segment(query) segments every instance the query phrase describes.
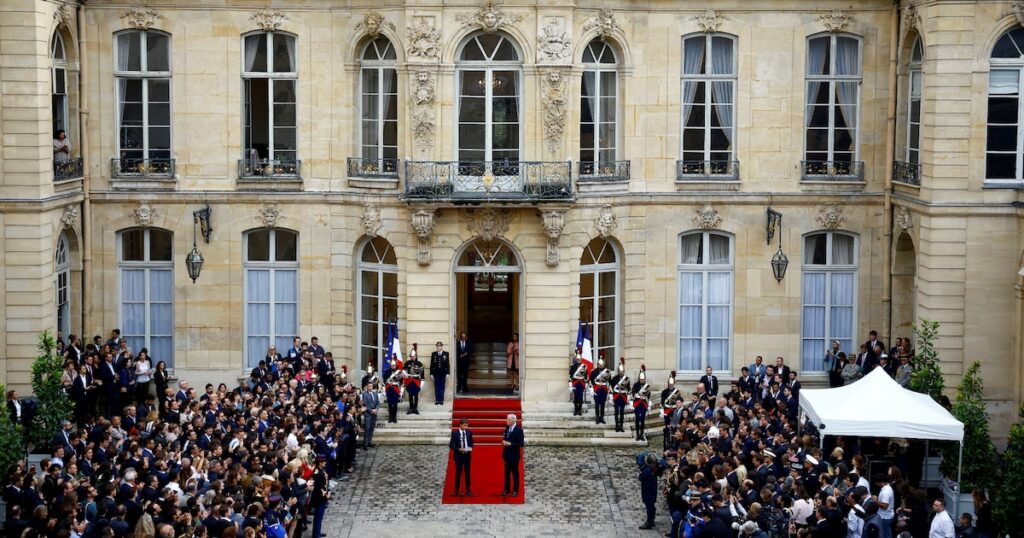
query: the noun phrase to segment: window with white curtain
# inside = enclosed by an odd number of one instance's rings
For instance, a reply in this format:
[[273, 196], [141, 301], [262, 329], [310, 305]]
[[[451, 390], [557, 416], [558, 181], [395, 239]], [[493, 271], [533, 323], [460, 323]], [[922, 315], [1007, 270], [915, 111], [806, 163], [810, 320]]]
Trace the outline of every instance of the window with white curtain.
[[59, 237], [55, 254], [55, 275], [57, 326], [57, 330], [66, 343], [70, 332], [70, 316], [71, 312], [70, 303], [70, 261], [68, 244], [66, 235], [62, 232]]
[[172, 249], [172, 232], [154, 228], [124, 230], [118, 234], [120, 318], [120, 329], [130, 348], [137, 354], [145, 346], [154, 362], [165, 361], [168, 367], [173, 367], [174, 361], [173, 337], [174, 333], [173, 309], [174, 293]]
[[922, 67], [923, 55], [923, 49], [921, 40], [918, 36], [913, 43], [908, 64], [908, 91], [906, 162], [910, 164], [920, 164], [920, 157], [921, 126], [923, 75]]
[[251, 161], [268, 160], [289, 163], [297, 161], [297, 86], [296, 37], [279, 32], [261, 32], [243, 36], [243, 92], [244, 108], [243, 112], [244, 150], [243, 159]]
[[520, 136], [521, 108], [519, 87], [522, 64], [519, 52], [510, 38], [500, 33], [480, 33], [467, 40], [461, 49], [457, 66], [458, 126], [457, 138], [458, 158], [459, 162], [498, 161], [518, 162], [520, 158]]
[[810, 174], [822, 173], [829, 175], [850, 175], [855, 173], [858, 147], [859, 92], [861, 80], [861, 40], [853, 36], [835, 33], [808, 38], [805, 121], [806, 125], [805, 151], [806, 171]]
[[600, 39], [595, 39], [587, 45], [582, 58], [584, 65], [581, 96], [580, 141], [580, 160], [585, 171], [599, 169], [601, 163], [609, 163], [617, 160], [617, 130], [616, 125], [617, 109], [617, 62], [614, 50], [608, 42]]
[[682, 371], [701, 371], [709, 365], [716, 370], [728, 370], [731, 366], [732, 309], [733, 287], [733, 249], [731, 236], [718, 232], [689, 232], [680, 237], [679, 289], [679, 332], [678, 369]]
[[115, 72], [118, 106], [116, 113], [119, 157], [122, 161], [122, 168], [144, 159], [171, 159], [171, 98], [170, 35], [151, 30], [128, 30], [116, 34], [115, 45]]
[[359, 258], [358, 269], [359, 273], [358, 308], [359, 329], [358, 333], [359, 367], [365, 370], [371, 363], [377, 371], [382, 371], [382, 362], [387, 348], [386, 335], [386, 323], [397, 320], [398, 310], [398, 270], [396, 254], [390, 243], [382, 237], [376, 237], [364, 243]]
[[265, 228], [247, 232], [244, 237], [245, 305], [245, 338], [247, 367], [255, 367], [265, 356], [272, 343], [279, 350], [291, 348], [292, 340], [298, 333], [298, 233], [278, 228]]
[[52, 133], [55, 137], [58, 131], [64, 130], [70, 139], [68, 119], [68, 103], [67, 58], [63, 40], [59, 32], [55, 32], [51, 44], [51, 82], [52, 88], [51, 92], [52, 110]]
[[594, 239], [585, 247], [580, 264], [580, 295], [579, 299], [580, 321], [590, 330], [593, 358], [604, 358], [609, 367], [615, 362], [618, 352], [619, 318], [618, 314], [620, 269], [619, 258], [613, 245], [609, 240], [599, 237]]
[[[732, 36], [720, 34], [701, 34], [683, 38], [682, 97], [682, 157], [687, 169], [699, 174], [714, 173], [725, 173], [734, 157], [735, 123], [736, 53], [736, 40]], [[713, 163], [705, 167], [704, 163], [709, 161]]]
[[1024, 133], [1021, 128], [1021, 89], [1024, 70], [1024, 28], [1017, 27], [1005, 33], [996, 43], [991, 53], [988, 89], [986, 157], [986, 183], [1020, 185], [1024, 178]]
[[391, 42], [386, 37], [379, 37], [366, 44], [361, 61], [361, 120], [360, 141], [362, 158], [370, 160], [397, 159], [398, 122], [397, 79], [395, 66], [396, 54]]
[[824, 356], [832, 340], [839, 340], [840, 349], [848, 354], [857, 354], [854, 345], [858, 269], [857, 242], [855, 236], [839, 232], [823, 232], [807, 235], [804, 239], [802, 289], [802, 371], [820, 371], [824, 369]]

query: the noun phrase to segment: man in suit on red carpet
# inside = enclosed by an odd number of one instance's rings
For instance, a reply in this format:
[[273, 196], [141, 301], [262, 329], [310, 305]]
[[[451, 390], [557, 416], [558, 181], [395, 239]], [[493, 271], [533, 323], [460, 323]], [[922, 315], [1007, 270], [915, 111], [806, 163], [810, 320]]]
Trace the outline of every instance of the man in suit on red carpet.
[[[507, 417], [507, 426], [504, 436], [503, 444], [504, 476], [504, 490], [501, 496], [507, 496], [518, 497], [520, 484], [519, 469], [520, 465], [522, 448], [524, 444], [524, 434], [522, 428], [517, 423], [517, 418], [515, 414], [509, 414]], [[510, 481], [514, 486], [510, 494]]]
[[455, 467], [455, 473], [454, 496], [460, 496], [460, 479], [464, 476], [465, 491], [466, 496], [473, 496], [471, 488], [471, 475], [470, 477], [472, 451], [474, 446], [472, 433], [468, 427], [468, 419], [464, 417], [460, 419], [459, 429], [452, 432], [449, 445], [450, 449], [454, 451], [453, 456]]

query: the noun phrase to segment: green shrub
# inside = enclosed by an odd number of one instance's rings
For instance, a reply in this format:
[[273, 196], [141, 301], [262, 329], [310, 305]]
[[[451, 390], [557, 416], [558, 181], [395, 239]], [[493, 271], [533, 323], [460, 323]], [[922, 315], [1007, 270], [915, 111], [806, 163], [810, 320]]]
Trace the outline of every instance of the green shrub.
[[[981, 364], [977, 360], [967, 369], [957, 393], [951, 414], [964, 424], [962, 475], [961, 492], [971, 492], [975, 487], [990, 488], [995, 484], [997, 461], [997, 453], [988, 432], [988, 420], [987, 411], [983, 398], [983, 383], [979, 373]], [[958, 451], [959, 447], [951, 442], [943, 451], [943, 459], [940, 470], [947, 478], [953, 479], [957, 477]]]
[[921, 319], [919, 323], [912, 325], [917, 340], [917, 344], [913, 363], [914, 369], [912, 373], [908, 389], [921, 393], [930, 395], [934, 400], [938, 401], [944, 388], [944, 381], [941, 374], [939, 358], [934, 346], [938, 334], [939, 322]]
[[49, 449], [48, 444], [61, 427], [62, 420], [72, 420], [73, 403], [64, 391], [61, 379], [64, 360], [55, 352], [56, 342], [48, 330], [40, 334], [38, 347], [40, 354], [32, 364], [32, 391], [37, 400], [36, 411], [29, 436], [29, 440], [33, 447], [45, 450]]

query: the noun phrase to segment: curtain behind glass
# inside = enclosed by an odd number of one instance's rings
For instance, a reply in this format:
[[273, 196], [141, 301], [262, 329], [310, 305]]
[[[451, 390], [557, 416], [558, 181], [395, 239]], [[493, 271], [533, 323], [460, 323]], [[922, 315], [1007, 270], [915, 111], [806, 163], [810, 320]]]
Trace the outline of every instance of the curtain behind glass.
[[[130, 42], [134, 34], [130, 33], [123, 33], [118, 35], [117, 56], [117, 67], [118, 71], [129, 71]], [[126, 106], [125, 101], [125, 97], [127, 85], [127, 79], [123, 77], [116, 78], [119, 103], [118, 112], [118, 131], [120, 135], [124, 115]], [[122, 148], [124, 145], [124, 140], [120, 141]]]
[[255, 68], [255, 65], [260, 39], [258, 35], [249, 35], [244, 40], [244, 72], [253, 72]]
[[[851, 38], [838, 37], [836, 41], [837, 45], [835, 59], [837, 76], [855, 76], [859, 74], [859, 42]], [[857, 82], [839, 82], [836, 84], [839, 100], [839, 108], [847, 127], [852, 129], [856, 127], [856, 112]]]
[[680, 343], [679, 354], [679, 369], [692, 371], [701, 369], [702, 304], [703, 300], [703, 272], [680, 272], [680, 303], [679, 326]]
[[[811, 39], [808, 45], [808, 54], [807, 67], [809, 76], [820, 76], [824, 74], [826, 61], [830, 44], [830, 37]], [[821, 81], [808, 80], [807, 108], [805, 122], [805, 126], [809, 127], [813, 113], [813, 105], [816, 101], [819, 92]]]
[[826, 273], [805, 272], [803, 276], [802, 351], [802, 370], [822, 370], [821, 359], [826, 348], [825, 321]]
[[257, 365], [259, 360], [263, 359], [270, 344], [271, 327], [270, 322], [270, 270], [246, 270], [246, 335], [249, 366]]
[[709, 263], [714, 264], [730, 264], [730, 258], [729, 245], [730, 241], [728, 237], [715, 234], [709, 234], [709, 242], [710, 258]]
[[150, 286], [149, 346], [150, 356], [158, 360], [164, 360], [169, 367], [173, 367], [173, 335], [174, 331], [173, 320], [173, 278], [171, 269], [149, 270]]
[[682, 238], [681, 263], [686, 264], [696, 264], [701, 263], [701, 251], [703, 236], [701, 233], [687, 235]]
[[853, 353], [853, 324], [855, 273], [831, 273], [830, 321], [830, 331], [829, 339], [839, 340], [841, 348]]
[[[733, 116], [733, 98], [732, 81], [725, 80], [723, 81], [717, 80], [712, 83], [713, 93], [713, 100], [717, 117], [724, 133], [731, 146], [733, 138], [732, 134]], [[726, 38], [713, 38], [713, 45], [711, 49], [711, 72], [716, 75], [728, 75], [733, 73], [733, 41]]]
[[[705, 56], [705, 37], [687, 39], [684, 43], [684, 75], [694, 75], [701, 74], [701, 69]], [[683, 118], [682, 122], [683, 126], [687, 125], [692, 108], [694, 98], [697, 92], [698, 82], [694, 81], [685, 81], [683, 87]]]
[[731, 283], [731, 272], [708, 272], [707, 299], [708, 322], [707, 333], [707, 365], [717, 370], [729, 370], [729, 347], [731, 312], [730, 304], [732, 295]]
[[854, 241], [852, 237], [836, 233], [832, 235], [832, 258], [831, 263], [834, 265], [852, 265], [854, 262]]

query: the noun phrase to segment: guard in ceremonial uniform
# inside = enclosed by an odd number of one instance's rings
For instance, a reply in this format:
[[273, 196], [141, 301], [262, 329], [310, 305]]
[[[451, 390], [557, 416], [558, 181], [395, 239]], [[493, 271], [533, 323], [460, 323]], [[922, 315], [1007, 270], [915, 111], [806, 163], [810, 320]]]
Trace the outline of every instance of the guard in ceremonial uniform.
[[651, 390], [646, 380], [646, 370], [644, 365], [641, 365], [637, 382], [633, 387], [633, 405], [635, 418], [636, 440], [640, 441], [645, 440], [644, 427], [651, 394]]
[[405, 374], [404, 370], [397, 368], [397, 361], [392, 360], [390, 366], [391, 366], [390, 373], [387, 380], [385, 389], [388, 408], [388, 423], [397, 423], [397, 417], [398, 405], [401, 400]]
[[594, 391], [595, 413], [595, 424], [606, 424], [604, 419], [607, 396], [609, 391], [609, 382], [611, 378], [611, 372], [605, 366], [603, 358], [598, 361], [597, 367], [591, 372], [590, 381]]
[[582, 406], [584, 393], [587, 383], [587, 376], [586, 365], [583, 361], [578, 351], [574, 358], [572, 366], [570, 368], [570, 388], [572, 392], [574, 409], [573, 416], [583, 416]]
[[662, 414], [664, 422], [664, 434], [665, 450], [668, 450], [668, 444], [671, 440], [671, 433], [670, 428], [673, 415], [677, 408], [681, 399], [681, 394], [675, 386], [675, 379], [676, 371], [673, 369], [667, 382], [667, 387], [662, 391], [661, 396]]
[[450, 372], [450, 366], [449, 353], [443, 350], [443, 343], [439, 341], [436, 344], [436, 350], [431, 355], [430, 370], [429, 372], [434, 381], [435, 397], [435, 405], [442, 405], [444, 400], [444, 395], [446, 379]]
[[423, 375], [424, 369], [422, 363], [418, 358], [417, 344], [415, 342], [412, 349], [409, 354], [409, 359], [405, 364], [406, 375], [404, 380], [409, 402], [409, 408], [406, 414], [419, 414], [418, 409], [419, 396], [423, 379]]
[[361, 387], [365, 387], [367, 384], [371, 384], [371, 389], [375, 392], [380, 392], [381, 388], [381, 382], [380, 378], [376, 373], [372, 364], [367, 367], [367, 374], [361, 379]]
[[620, 357], [616, 376], [613, 377], [611, 381], [615, 419], [615, 432], [624, 432], [624, 414], [631, 387], [629, 376], [625, 372], [625, 357]]

